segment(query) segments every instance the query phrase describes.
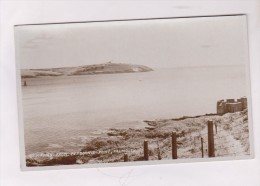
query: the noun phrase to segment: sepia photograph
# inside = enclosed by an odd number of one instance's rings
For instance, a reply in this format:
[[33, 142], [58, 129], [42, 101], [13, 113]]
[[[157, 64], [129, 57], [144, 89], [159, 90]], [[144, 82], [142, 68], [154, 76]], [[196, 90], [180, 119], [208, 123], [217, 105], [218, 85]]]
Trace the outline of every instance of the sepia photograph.
[[173, 163], [183, 160], [194, 162], [200, 160], [237, 159], [250, 158], [252, 154], [252, 146], [251, 115], [247, 23], [246, 15], [174, 18], [63, 23], [15, 25], [15, 42], [18, 88], [20, 143], [21, 163], [26, 167], [39, 167], [69, 165], [97, 165], [110, 164], [114, 166], [132, 163], [162, 162]]

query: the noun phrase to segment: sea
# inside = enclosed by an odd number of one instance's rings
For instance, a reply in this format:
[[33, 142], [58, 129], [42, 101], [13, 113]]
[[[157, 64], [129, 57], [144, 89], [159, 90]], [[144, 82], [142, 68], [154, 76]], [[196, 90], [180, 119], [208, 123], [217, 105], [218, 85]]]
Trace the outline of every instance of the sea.
[[22, 96], [24, 135], [26, 155], [35, 153], [58, 152], [70, 152], [79, 151], [85, 145], [87, 140], [101, 135], [110, 128], [136, 128], [145, 126], [144, 120], [168, 119], [177, 117], [201, 115], [208, 113], [216, 113], [216, 104], [218, 100], [223, 99], [232, 98], [236, 99], [246, 95], [248, 85], [246, 79], [245, 65], [239, 66], [227, 66], [176, 68], [158, 69], [148, 72], [107, 74], [70, 76], [48, 77], [40, 77], [27, 79], [27, 86], [22, 86]]

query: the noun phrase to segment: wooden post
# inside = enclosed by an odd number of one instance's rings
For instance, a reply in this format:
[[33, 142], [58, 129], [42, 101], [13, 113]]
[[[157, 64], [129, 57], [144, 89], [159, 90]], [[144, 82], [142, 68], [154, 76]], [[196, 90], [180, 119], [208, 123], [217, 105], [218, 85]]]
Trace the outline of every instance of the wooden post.
[[215, 157], [214, 141], [213, 125], [213, 121], [211, 120], [209, 120], [208, 123], [208, 157]]
[[161, 160], [162, 159], [161, 154], [160, 146], [158, 141], [157, 140], [158, 152], [158, 160]]
[[144, 142], [144, 160], [148, 161], [149, 159], [149, 155], [148, 146], [148, 142], [146, 139]]
[[217, 135], [217, 124], [215, 122], [215, 132]]
[[126, 154], [124, 154], [124, 162], [128, 162], [128, 155]]
[[27, 86], [27, 83], [25, 79], [24, 84], [24, 86]]
[[172, 159], [177, 159], [177, 139], [176, 132], [172, 132]]
[[203, 138], [201, 138], [201, 146], [202, 158], [204, 158], [204, 149], [203, 142]]

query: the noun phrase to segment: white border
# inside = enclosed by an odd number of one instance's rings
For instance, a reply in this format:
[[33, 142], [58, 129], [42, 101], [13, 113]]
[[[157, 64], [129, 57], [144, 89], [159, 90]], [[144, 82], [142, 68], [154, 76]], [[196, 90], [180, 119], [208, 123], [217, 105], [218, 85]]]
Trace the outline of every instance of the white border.
[[[117, 1], [109, 2], [57, 1], [53, 2], [47, 1], [24, 1], [20, 2], [16, 1], [5, 1], [1, 2], [1, 68], [1, 135], [1, 179], [1, 183], [5, 185], [73, 185], [71, 184], [84, 185], [87, 183], [91, 185], [100, 185], [104, 184], [115, 185], [120, 185], [118, 180], [125, 177], [121, 173], [128, 172], [134, 168], [136, 172], [143, 171], [142, 176], [128, 177], [131, 182], [127, 185], [173, 185], [232, 185], [260, 185], [259, 174], [260, 174], [259, 163], [259, 96], [259, 63], [260, 59], [259, 52], [260, 48], [259, 35], [260, 30], [259, 27], [259, 1], [255, 0], [242, 1], [238, 0], [227, 0], [217, 1], [205, 0], [203, 1], [168, 1], [158, 2], [154, 1], [134, 2], [121, 2]], [[253, 111], [253, 115], [255, 147], [255, 159], [240, 161], [230, 161], [165, 165], [111, 168], [101, 170], [107, 174], [102, 174], [99, 169], [61, 170], [52, 171], [30, 172], [22, 173], [19, 169], [19, 149], [16, 94], [15, 81], [16, 74], [14, 62], [14, 59], [12, 26], [16, 24], [33, 23], [79, 21], [93, 20], [124, 19], [160, 17], [172, 17], [206, 15], [219, 15], [222, 14], [248, 14], [249, 24], [249, 42], [251, 74], [250, 78], [252, 82], [251, 92], [254, 102], [252, 105]], [[60, 179], [55, 179], [56, 175]]]
[[[82, 164], [82, 165], [77, 164], [71, 165], [46, 166], [34, 167], [27, 167], [26, 164], [25, 148], [24, 133], [23, 106], [22, 108], [22, 93], [21, 82], [20, 69], [20, 65], [19, 58], [20, 60], [19, 51], [19, 38], [18, 32], [15, 32], [15, 54], [17, 73], [17, 89], [18, 109], [19, 131], [20, 152], [21, 166], [21, 170], [27, 171], [34, 170], [50, 170], [63, 169], [86, 168], [109, 167], [125, 166], [144, 165], [166, 164], [185, 163], [215, 161], [234, 160], [238, 160], [249, 159], [254, 158], [253, 132], [252, 127], [253, 126], [252, 121], [252, 113], [250, 77], [250, 71], [249, 58], [248, 51], [245, 51], [247, 56], [247, 60], [245, 65], [247, 90], [246, 89], [248, 101], [248, 113], [249, 133], [250, 151], [250, 155], [246, 156], [228, 157], [201, 158], [178, 159], [176, 160], [163, 160], [157, 161], [153, 160], [147, 161], [123, 162], [111, 163]], [[247, 15], [215, 15], [210, 17], [222, 16], [226, 17], [233, 16], [243, 16], [245, 21], [247, 21]], [[246, 32], [244, 36], [246, 39], [244, 45], [248, 47], [248, 40], [247, 27]], [[118, 21], [125, 21], [123, 22], [132, 21], [130, 22], [141, 20], [139, 19], [135, 20], [115, 20]], [[177, 18], [163, 18], [166, 19], [183, 19], [181, 18], [187, 19], [187, 17]], [[199, 19], [199, 17], [189, 17], [189, 19]], [[106, 20], [106, 22], [115, 22], [112, 20]], [[99, 23], [102, 24], [102, 22]]]

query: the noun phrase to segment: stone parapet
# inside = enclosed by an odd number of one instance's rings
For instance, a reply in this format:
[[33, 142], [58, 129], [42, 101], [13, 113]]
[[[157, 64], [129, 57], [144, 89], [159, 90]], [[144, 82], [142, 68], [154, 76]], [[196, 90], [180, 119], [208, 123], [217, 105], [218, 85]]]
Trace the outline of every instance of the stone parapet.
[[222, 115], [226, 113], [232, 113], [241, 111], [247, 108], [247, 98], [245, 97], [244, 97], [237, 99], [237, 101], [234, 100], [236, 99], [227, 99], [226, 101], [224, 100], [219, 100], [217, 103], [217, 113], [218, 115]]

